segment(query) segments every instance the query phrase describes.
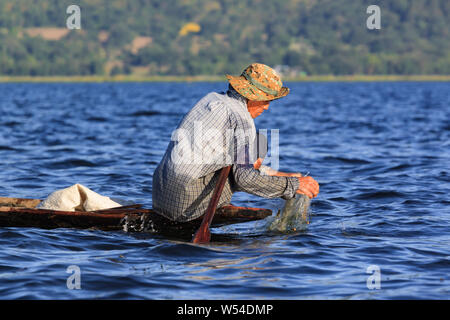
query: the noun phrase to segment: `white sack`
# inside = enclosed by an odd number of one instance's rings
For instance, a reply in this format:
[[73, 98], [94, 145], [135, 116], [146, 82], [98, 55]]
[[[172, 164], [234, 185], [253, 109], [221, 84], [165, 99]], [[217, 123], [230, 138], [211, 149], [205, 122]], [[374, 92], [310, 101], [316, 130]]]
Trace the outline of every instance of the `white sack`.
[[36, 207], [36, 208], [63, 211], [92, 211], [112, 208], [121, 206], [122, 205], [112, 200], [108, 197], [98, 194], [84, 186], [79, 184], [76, 184], [72, 186], [61, 190], [58, 190], [52, 193]]

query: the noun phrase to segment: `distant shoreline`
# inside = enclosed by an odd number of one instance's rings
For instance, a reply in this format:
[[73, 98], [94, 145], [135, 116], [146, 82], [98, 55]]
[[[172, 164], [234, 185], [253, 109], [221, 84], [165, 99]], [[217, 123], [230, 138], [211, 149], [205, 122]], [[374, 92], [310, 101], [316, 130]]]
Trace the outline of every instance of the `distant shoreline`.
[[[69, 83], [88, 82], [92, 83], [99, 82], [226, 82], [225, 76], [148, 76], [126, 75], [120, 75], [118, 76], [0, 76], [0, 83]], [[389, 82], [401, 81], [450, 82], [450, 75], [348, 75], [344, 76], [324, 75], [317, 75], [318, 76], [286, 77], [282, 77], [285, 82]]]

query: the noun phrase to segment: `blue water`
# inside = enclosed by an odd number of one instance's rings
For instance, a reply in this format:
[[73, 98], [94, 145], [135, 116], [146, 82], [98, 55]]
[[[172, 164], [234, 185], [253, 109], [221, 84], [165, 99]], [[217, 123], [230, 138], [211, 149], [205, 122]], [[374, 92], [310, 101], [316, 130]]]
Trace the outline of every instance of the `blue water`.
[[[225, 235], [222, 239], [203, 247], [147, 233], [104, 232], [91, 230], [19, 228], [0, 228], [0, 298], [63, 299], [81, 298], [160, 299], [449, 299], [449, 276], [450, 266], [450, 83], [290, 83], [291, 95], [271, 104], [270, 109], [255, 121], [258, 128], [279, 130], [280, 152], [280, 170], [308, 173], [320, 183], [320, 195], [311, 203], [311, 222], [306, 229], [286, 235], [267, 233], [264, 221], [240, 224], [214, 229], [213, 233]], [[108, 83], [104, 84], [0, 84], [0, 196], [35, 198], [44, 198], [53, 191], [79, 182], [104, 195], [133, 201], [151, 207], [152, 173], [164, 153], [172, 132], [183, 115], [207, 92], [226, 89], [225, 83]], [[275, 211], [283, 205], [282, 199], [264, 199], [241, 193], [234, 196], [233, 204], [269, 208]], [[80, 289], [67, 289], [68, 266], [77, 265], [81, 270]], [[366, 273], [370, 265], [380, 269], [378, 274]]]

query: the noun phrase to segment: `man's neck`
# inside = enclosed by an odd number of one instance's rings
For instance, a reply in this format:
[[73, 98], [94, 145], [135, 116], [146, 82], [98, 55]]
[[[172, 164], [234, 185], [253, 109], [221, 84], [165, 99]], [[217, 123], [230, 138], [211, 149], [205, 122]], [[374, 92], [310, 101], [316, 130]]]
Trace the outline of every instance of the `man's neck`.
[[241, 95], [235, 90], [231, 87], [229, 87], [227, 93], [228, 96], [237, 100], [241, 102], [245, 105], [245, 108], [247, 105], [247, 99]]

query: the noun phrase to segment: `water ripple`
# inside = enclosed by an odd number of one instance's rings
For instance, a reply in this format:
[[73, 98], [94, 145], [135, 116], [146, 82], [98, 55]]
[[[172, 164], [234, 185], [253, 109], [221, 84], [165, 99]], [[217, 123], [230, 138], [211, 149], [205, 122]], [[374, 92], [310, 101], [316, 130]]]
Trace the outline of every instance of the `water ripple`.
[[[0, 297], [4, 299], [271, 299], [394, 299], [405, 298], [446, 299], [449, 292], [448, 280], [450, 237], [449, 201], [450, 181], [449, 125], [450, 83], [287, 83], [292, 91], [286, 98], [273, 102], [273, 106], [255, 121], [257, 128], [279, 130], [280, 154], [280, 170], [307, 172], [321, 183], [321, 192], [311, 205], [311, 223], [301, 230], [288, 234], [271, 234], [265, 230], [268, 221], [241, 224], [213, 229], [213, 242], [205, 246], [198, 246], [148, 233], [105, 232], [90, 230], [15, 228], [0, 228]], [[163, 155], [174, 129], [185, 112], [206, 93], [226, 89], [225, 83], [117, 83], [79, 84], [0, 84], [0, 195], [41, 199], [56, 190], [78, 182], [108, 196], [134, 201], [151, 208], [151, 174]], [[276, 212], [284, 202], [279, 199], [264, 199], [238, 192], [232, 202], [236, 205], [268, 207]], [[367, 285], [367, 267], [378, 265], [381, 271], [381, 290], [368, 290]], [[81, 271], [81, 290], [69, 290], [66, 285], [70, 265], [79, 266]]]

